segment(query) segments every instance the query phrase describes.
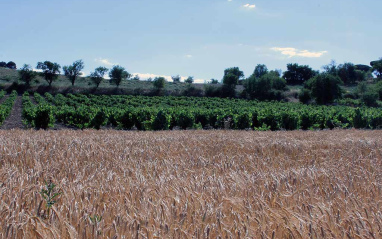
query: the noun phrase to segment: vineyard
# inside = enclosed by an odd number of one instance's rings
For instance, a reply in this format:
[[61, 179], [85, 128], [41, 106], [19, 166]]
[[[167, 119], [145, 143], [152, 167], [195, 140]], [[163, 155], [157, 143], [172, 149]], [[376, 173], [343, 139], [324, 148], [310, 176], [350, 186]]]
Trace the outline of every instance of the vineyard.
[[260, 131], [265, 130], [280, 130], [352, 128], [378, 129], [382, 127], [382, 111], [378, 108], [371, 108], [365, 107], [357, 108], [345, 106], [321, 106], [279, 102], [262, 102], [233, 99], [191, 97], [177, 97], [171, 96], [161, 97], [106, 95], [59, 94], [54, 96], [48, 93], [43, 96], [37, 93], [32, 96], [36, 102], [32, 102], [30, 94], [26, 93], [22, 96], [23, 104], [23, 122], [30, 127], [43, 128], [53, 127], [57, 123], [81, 129], [90, 128], [99, 129], [103, 127], [110, 127], [116, 129], [160, 130], [179, 129], [252, 129]]

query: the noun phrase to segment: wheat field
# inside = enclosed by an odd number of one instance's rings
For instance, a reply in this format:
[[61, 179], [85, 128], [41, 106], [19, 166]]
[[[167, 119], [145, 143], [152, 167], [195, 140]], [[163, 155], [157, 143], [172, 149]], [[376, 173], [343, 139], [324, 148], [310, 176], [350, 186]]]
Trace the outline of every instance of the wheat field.
[[[100, 131], [44, 131], [13, 130], [0, 132], [0, 238], [382, 238], [382, 216], [381, 212], [382, 194], [382, 131], [339, 131], [251, 132], [247, 131], [201, 131], [129, 132], [108, 130]], [[48, 204], [42, 190], [46, 189], [45, 183], [57, 185], [52, 191], [59, 194]]]

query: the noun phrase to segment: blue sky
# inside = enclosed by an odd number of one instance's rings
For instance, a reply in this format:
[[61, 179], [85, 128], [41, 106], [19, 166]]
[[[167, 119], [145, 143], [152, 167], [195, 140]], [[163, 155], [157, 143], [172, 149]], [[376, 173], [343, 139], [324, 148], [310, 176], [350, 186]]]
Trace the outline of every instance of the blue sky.
[[250, 75], [257, 64], [266, 64], [269, 69], [286, 69], [286, 63], [308, 64], [315, 69], [319, 69], [333, 59], [338, 63], [351, 62], [358, 64], [368, 64], [382, 56], [382, 44], [381, 17], [382, 1], [378, 0], [207, 0], [113, 0], [107, 1], [93, 0], [0, 0], [0, 61], [14, 61], [20, 66], [25, 63], [36, 66], [37, 62], [47, 60], [58, 62], [61, 66], [71, 64], [74, 60], [82, 59], [85, 63], [84, 73], [88, 74], [100, 65], [110, 68], [114, 63], [124, 67], [131, 73], [139, 73], [142, 78], [159, 75], [168, 76], [174, 75], [193, 76], [201, 82], [213, 78], [221, 80], [225, 68], [236, 66], [243, 70], [246, 76]]

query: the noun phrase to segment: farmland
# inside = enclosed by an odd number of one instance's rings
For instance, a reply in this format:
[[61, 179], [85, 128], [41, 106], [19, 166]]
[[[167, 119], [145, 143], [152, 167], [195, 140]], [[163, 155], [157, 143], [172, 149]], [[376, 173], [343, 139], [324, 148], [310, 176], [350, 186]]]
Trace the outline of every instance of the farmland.
[[[69, 130], [53, 131], [13, 130], [0, 132], [0, 156], [1, 206], [0, 235], [4, 238], [211, 238], [382, 238], [382, 228], [380, 208], [382, 194], [381, 174], [382, 170], [382, 139], [379, 131], [345, 130], [321, 131], [291, 131], [265, 132], [243, 131], [165, 131], [157, 132], [94, 130], [75, 131]], [[56, 185], [53, 191], [58, 193], [50, 208], [40, 192], [46, 188], [45, 181]]]
[[32, 103], [31, 96], [27, 92], [23, 96], [23, 112], [24, 122], [30, 127], [46, 128], [53, 127], [55, 122], [81, 129], [109, 127], [128, 130], [135, 128], [139, 130], [198, 129], [206, 128], [213, 129], [232, 129], [279, 130], [350, 128], [359, 128], [378, 129], [382, 127], [382, 111], [378, 108], [371, 108], [365, 107], [357, 108], [345, 106], [329, 106], [307, 105], [295, 103], [251, 101], [247, 100], [197, 97], [178, 97], [170, 96], [162, 97], [107, 95], [99, 95], [69, 94], [65, 96], [61, 94], [53, 95], [47, 93], [43, 96], [37, 93], [32, 96], [36, 103]]

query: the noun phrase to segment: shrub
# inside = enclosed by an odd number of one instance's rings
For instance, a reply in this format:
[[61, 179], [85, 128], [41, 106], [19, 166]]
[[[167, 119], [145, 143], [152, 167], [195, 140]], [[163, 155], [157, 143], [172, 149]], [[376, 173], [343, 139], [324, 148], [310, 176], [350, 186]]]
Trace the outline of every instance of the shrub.
[[170, 125], [171, 118], [167, 113], [162, 110], [160, 110], [157, 114], [152, 123], [152, 129], [155, 130], [168, 130]]
[[47, 104], [41, 104], [36, 107], [34, 121], [34, 126], [39, 129], [46, 129], [54, 126], [55, 119], [53, 109], [53, 107]]
[[193, 114], [189, 111], [181, 111], [177, 116], [177, 125], [183, 129], [191, 128], [193, 125], [195, 121], [195, 118]]
[[378, 95], [378, 93], [373, 90], [368, 90], [362, 95], [361, 100], [365, 105], [370, 107], [375, 106], [377, 105]]
[[234, 120], [235, 120], [235, 128], [240, 129], [247, 129], [252, 127], [252, 114], [247, 112], [239, 114]]
[[298, 97], [299, 97], [299, 101], [304, 104], [308, 104], [311, 100], [312, 96], [311, 98], [311, 92], [307, 89], [302, 89], [299, 94]]

